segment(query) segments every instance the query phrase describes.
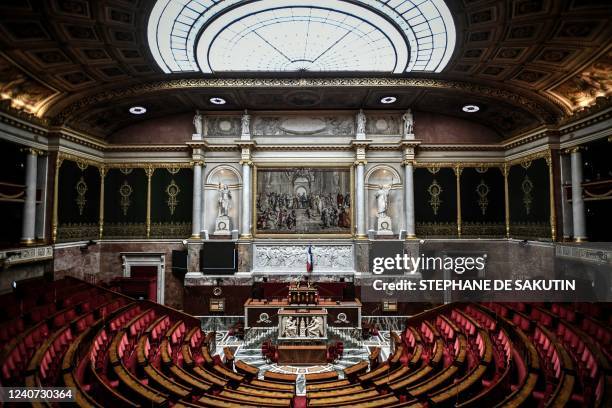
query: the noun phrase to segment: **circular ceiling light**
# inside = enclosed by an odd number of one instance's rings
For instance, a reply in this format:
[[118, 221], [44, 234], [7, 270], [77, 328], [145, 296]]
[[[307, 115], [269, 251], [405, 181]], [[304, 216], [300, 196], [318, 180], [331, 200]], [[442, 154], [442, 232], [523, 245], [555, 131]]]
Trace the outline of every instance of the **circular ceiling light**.
[[388, 96], [381, 98], [380, 102], [384, 104], [391, 104], [397, 101], [397, 98], [393, 96]]
[[220, 97], [213, 97], [209, 99], [211, 103], [212, 103], [216, 105], [222, 105], [226, 104], [226, 100]]
[[462, 109], [465, 112], [470, 113], [474, 113], [479, 111], [480, 109], [480, 107], [476, 105], [470, 104], [463, 106]]
[[139, 106], [134, 106], [129, 109], [129, 112], [135, 115], [140, 115], [146, 113], [147, 109], [145, 107]]

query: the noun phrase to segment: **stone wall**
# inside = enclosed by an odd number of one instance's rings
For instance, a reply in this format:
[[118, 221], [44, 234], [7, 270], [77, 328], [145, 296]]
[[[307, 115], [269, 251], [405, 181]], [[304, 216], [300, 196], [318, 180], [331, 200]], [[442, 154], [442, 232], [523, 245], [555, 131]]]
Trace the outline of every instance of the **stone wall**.
[[107, 242], [103, 241], [82, 250], [83, 244], [77, 243], [70, 246], [66, 245], [55, 248], [53, 266], [55, 279], [59, 279], [65, 276], [73, 276], [84, 280], [87, 274], [94, 274], [97, 282], [108, 282], [114, 278], [123, 276], [122, 262], [120, 252], [140, 252], [161, 253], [165, 254], [165, 289], [164, 296], [166, 305], [179, 309], [183, 309], [183, 274], [175, 275], [172, 271], [172, 251], [184, 249], [183, 244], [176, 242]]

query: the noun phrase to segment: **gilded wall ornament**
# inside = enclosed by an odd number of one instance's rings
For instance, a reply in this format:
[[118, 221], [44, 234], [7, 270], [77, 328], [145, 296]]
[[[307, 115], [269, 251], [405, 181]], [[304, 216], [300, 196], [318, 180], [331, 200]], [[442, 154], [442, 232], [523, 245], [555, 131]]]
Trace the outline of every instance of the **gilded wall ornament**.
[[485, 215], [489, 203], [487, 197], [490, 190], [489, 186], [485, 183], [484, 179], [481, 179], [480, 182], [476, 188], [476, 192], [478, 195], [478, 204], [480, 208], [483, 216]]
[[431, 167], [427, 167], [427, 170], [432, 174], [437, 174], [439, 172], [441, 167], [437, 166], [433, 166]]
[[533, 189], [533, 184], [526, 174], [521, 186], [523, 193], [523, 201], [526, 213], [528, 215], [530, 214], [531, 206], [533, 201], [533, 197], [531, 193]]
[[437, 180], [434, 179], [428, 188], [428, 190], [430, 197], [429, 203], [432, 208], [434, 215], [437, 215], [440, 206], [442, 201], [439, 197], [442, 191], [443, 191], [442, 187], [438, 184]]
[[88, 168], [88, 163], [84, 161], [81, 160], [77, 160], [76, 163], [77, 167], [82, 171], [83, 171]]
[[120, 172], [127, 176], [128, 175], [132, 173], [134, 169], [132, 168], [119, 168]]
[[80, 179], [77, 183], [75, 187], [77, 194], [76, 202], [79, 210], [79, 215], [82, 215], [87, 201], [85, 197], [85, 195], [88, 189], [87, 185], [82, 175]]
[[172, 179], [170, 184], [166, 188], [166, 193], [168, 197], [166, 204], [168, 205], [171, 215], [174, 215], [175, 210], [180, 201], [176, 198], [180, 192], [180, 187], [176, 184], [174, 179]]
[[130, 186], [126, 179], [120, 187], [119, 192], [121, 196], [120, 204], [124, 216], [126, 216], [129, 208], [131, 204], [130, 198], [133, 192], [132, 186]]
[[180, 169], [180, 167], [169, 167], [167, 169], [170, 174], [175, 175], [179, 173]]

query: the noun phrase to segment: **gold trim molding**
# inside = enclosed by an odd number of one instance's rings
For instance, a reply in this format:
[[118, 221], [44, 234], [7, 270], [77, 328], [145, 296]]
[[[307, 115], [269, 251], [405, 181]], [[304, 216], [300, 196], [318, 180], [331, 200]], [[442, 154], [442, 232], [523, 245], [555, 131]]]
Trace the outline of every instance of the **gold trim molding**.
[[80, 111], [93, 105], [100, 103], [128, 97], [133, 97], [149, 93], [186, 89], [227, 88], [285, 88], [308, 87], [315, 88], [338, 87], [342, 88], [361, 87], [379, 88], [383, 87], [396, 88], [439, 89], [450, 89], [454, 91], [506, 100], [510, 103], [521, 107], [532, 112], [546, 122], [553, 118], [555, 110], [570, 114], [570, 110], [563, 103], [543, 97], [540, 103], [532, 99], [507, 90], [468, 82], [426, 78], [409, 78], [367, 77], [365, 78], [205, 78], [179, 79], [158, 81], [99, 92], [79, 100], [70, 105], [54, 117], [53, 123], [63, 123]]

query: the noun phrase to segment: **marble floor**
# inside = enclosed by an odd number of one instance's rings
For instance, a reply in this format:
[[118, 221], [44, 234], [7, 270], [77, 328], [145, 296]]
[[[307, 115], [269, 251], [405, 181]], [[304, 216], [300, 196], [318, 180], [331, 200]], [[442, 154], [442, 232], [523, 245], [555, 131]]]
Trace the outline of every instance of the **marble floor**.
[[262, 380], [265, 372], [270, 371], [289, 374], [297, 374], [296, 389], [297, 395], [303, 395], [305, 389], [304, 374], [325, 372], [334, 370], [338, 372], [339, 378], [343, 378], [343, 371], [345, 368], [367, 359], [370, 352], [373, 347], [381, 347], [381, 356], [383, 360], [387, 359], [390, 353], [390, 335], [389, 331], [380, 331], [378, 335], [370, 338], [366, 340], [354, 341], [353, 344], [358, 344], [360, 347], [345, 348], [341, 359], [331, 364], [308, 366], [302, 366], [280, 365], [275, 363], [271, 363], [264, 360], [260, 348], [250, 348], [244, 347], [244, 342], [234, 336], [230, 336], [227, 331], [217, 331], [216, 354], [223, 356], [223, 347], [229, 347], [234, 351], [235, 359], [240, 360], [259, 368], [259, 376]]

